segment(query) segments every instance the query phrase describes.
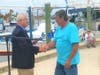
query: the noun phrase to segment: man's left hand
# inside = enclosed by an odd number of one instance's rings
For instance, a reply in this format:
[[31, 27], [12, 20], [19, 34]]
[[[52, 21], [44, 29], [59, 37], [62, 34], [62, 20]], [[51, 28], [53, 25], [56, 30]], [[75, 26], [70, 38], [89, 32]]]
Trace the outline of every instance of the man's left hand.
[[70, 68], [71, 61], [69, 60], [67, 60], [65, 64], [66, 69], [67, 68]]

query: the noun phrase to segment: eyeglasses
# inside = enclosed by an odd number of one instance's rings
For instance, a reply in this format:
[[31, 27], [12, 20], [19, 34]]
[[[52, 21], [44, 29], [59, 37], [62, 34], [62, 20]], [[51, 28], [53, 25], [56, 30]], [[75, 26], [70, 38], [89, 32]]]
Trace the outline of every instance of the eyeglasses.
[[24, 20], [28, 20], [28, 18], [24, 18], [26, 19], [21, 19]]

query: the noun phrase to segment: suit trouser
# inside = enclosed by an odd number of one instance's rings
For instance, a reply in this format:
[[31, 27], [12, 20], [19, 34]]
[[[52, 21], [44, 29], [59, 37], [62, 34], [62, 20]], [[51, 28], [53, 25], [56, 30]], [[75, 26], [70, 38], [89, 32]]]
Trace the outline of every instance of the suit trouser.
[[34, 75], [34, 70], [32, 69], [18, 69], [18, 75]]

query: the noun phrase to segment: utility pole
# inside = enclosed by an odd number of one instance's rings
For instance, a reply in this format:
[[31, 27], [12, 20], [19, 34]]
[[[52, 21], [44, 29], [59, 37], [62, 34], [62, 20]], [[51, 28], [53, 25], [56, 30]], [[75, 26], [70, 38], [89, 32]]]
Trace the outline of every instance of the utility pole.
[[29, 24], [30, 28], [29, 26], [30, 30], [30, 39], [32, 39], [33, 38], [32, 33], [32, 11], [30, 6], [28, 9], [29, 22]]
[[88, 29], [91, 30], [91, 24], [92, 26], [91, 19], [92, 21], [91, 15], [91, 11], [90, 0], [88, 0], [87, 3], [88, 4], [87, 7], [87, 19]]
[[45, 14], [46, 26], [46, 42], [47, 44], [50, 40], [48, 37], [48, 31], [49, 33], [51, 29], [51, 25], [50, 22], [51, 24], [50, 14], [51, 10], [50, 3], [46, 3], [45, 6]]

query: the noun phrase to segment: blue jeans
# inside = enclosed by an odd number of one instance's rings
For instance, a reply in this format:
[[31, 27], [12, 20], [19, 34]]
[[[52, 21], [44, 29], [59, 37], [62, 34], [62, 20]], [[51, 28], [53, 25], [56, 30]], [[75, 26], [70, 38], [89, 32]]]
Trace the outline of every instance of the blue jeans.
[[57, 63], [55, 71], [55, 74], [53, 75], [78, 75], [78, 72], [77, 65], [73, 65], [69, 68], [67, 68], [64, 66], [58, 63]]

